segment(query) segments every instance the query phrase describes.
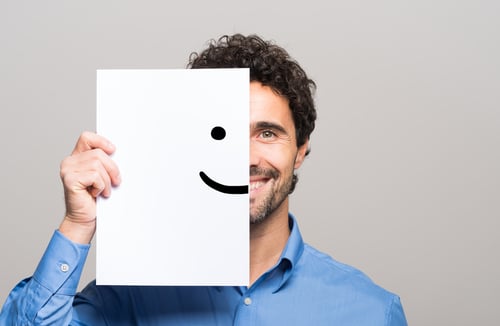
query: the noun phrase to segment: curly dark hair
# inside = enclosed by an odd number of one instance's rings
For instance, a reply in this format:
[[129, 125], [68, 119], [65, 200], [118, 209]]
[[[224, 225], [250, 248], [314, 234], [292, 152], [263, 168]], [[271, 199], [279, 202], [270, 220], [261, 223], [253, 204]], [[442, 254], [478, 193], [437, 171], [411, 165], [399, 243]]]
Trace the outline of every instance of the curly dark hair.
[[290, 57], [287, 51], [269, 41], [265, 41], [257, 35], [246, 36], [239, 34], [229, 36], [223, 36], [217, 40], [211, 40], [207, 49], [199, 53], [191, 53], [187, 67], [192, 68], [250, 68], [250, 81], [257, 81], [272, 88], [276, 92], [287, 99], [291, 110], [296, 131], [297, 147], [302, 146], [309, 138], [315, 126], [316, 113], [313, 96], [316, 86], [313, 80], [309, 79], [304, 71], [295, 60]]

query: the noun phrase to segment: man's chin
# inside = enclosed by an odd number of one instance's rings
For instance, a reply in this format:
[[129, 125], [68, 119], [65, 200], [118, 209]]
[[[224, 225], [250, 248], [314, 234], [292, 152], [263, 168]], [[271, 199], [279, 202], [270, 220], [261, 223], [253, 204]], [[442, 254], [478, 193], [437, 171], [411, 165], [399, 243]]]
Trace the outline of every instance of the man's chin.
[[270, 214], [264, 214], [264, 212], [258, 212], [255, 214], [250, 213], [249, 217], [249, 221], [250, 225], [253, 225], [260, 224], [265, 221], [267, 217]]
[[250, 215], [249, 220], [250, 225], [252, 225], [261, 224], [265, 218], [266, 217], [258, 216], [254, 216]]
[[265, 219], [266, 218], [260, 218], [254, 219], [256, 218], [251, 218], [249, 222], [250, 225], [257, 225], [262, 224]]

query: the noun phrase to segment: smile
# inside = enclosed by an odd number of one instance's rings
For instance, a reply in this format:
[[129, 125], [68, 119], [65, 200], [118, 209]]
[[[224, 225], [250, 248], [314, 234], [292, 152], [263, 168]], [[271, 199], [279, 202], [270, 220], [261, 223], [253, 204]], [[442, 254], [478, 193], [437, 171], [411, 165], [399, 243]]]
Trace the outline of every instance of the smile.
[[217, 191], [228, 194], [247, 194], [248, 192], [248, 187], [247, 185], [239, 186], [230, 186], [221, 184], [213, 180], [209, 177], [202, 171], [200, 171], [199, 175], [204, 183], [211, 188]]

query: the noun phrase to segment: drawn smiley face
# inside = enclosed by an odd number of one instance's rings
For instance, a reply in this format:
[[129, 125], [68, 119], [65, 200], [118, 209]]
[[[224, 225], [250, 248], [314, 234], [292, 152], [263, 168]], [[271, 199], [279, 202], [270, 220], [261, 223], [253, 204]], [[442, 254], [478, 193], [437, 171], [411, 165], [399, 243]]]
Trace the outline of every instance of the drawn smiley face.
[[[201, 171], [199, 173], [201, 179], [206, 185], [215, 190], [223, 193], [230, 194], [248, 194], [248, 185], [225, 185], [218, 182], [209, 177], [205, 172]], [[211, 134], [212, 138], [219, 141], [224, 139], [226, 135], [226, 132], [224, 128], [219, 126], [217, 126], [212, 129]]]

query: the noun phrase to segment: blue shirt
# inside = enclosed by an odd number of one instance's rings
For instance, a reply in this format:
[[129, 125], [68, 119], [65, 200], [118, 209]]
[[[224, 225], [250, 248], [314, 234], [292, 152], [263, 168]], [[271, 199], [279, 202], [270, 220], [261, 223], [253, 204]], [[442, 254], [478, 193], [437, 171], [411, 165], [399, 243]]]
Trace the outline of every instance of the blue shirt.
[[74, 244], [56, 231], [40, 263], [32, 277], [21, 282], [13, 289], [2, 309], [0, 316], [0, 325], [43, 325], [53, 323], [57, 325], [269, 325], [371, 325], [407, 325], [403, 310], [398, 297], [376, 285], [362, 272], [335, 260], [304, 243], [294, 217], [290, 215], [291, 233], [286, 246], [277, 264], [263, 275], [250, 287], [224, 287], [208, 286], [204, 287], [116, 286], [96, 286], [93, 281], [81, 293], [75, 294], [89, 246]]

